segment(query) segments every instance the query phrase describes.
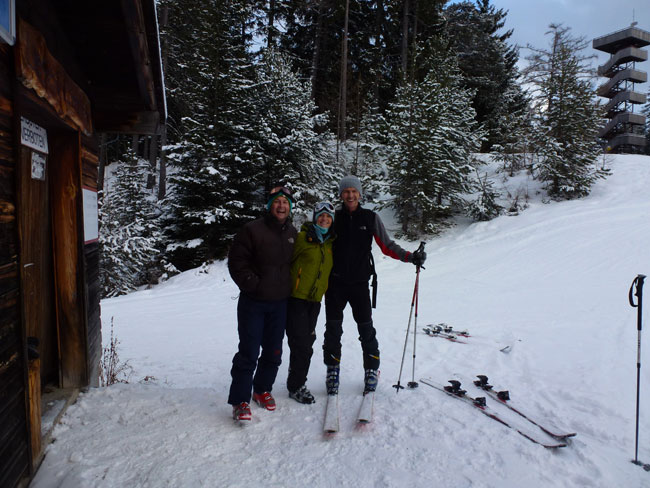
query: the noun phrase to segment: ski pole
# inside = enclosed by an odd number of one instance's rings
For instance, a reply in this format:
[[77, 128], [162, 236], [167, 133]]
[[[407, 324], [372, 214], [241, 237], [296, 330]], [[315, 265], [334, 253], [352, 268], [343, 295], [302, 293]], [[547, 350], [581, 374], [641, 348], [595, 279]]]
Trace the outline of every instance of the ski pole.
[[[397, 384], [393, 385], [394, 388], [396, 388], [396, 394], [401, 389], [405, 388], [400, 384], [403, 368], [403, 367], [408, 340], [408, 336], [410, 329], [410, 325], [416, 300], [419, 282], [419, 278], [420, 266], [416, 266], [416, 277], [409, 317], [405, 339], [399, 374]], [[421, 243], [421, 247], [417, 249], [423, 248], [424, 243]]]
[[[637, 342], [637, 382], [636, 411], [636, 423], [635, 446], [635, 453], [634, 464], [641, 464], [638, 460], [639, 419], [640, 389], [641, 346], [642, 316], [642, 294], [645, 275], [639, 274], [633, 281], [629, 291], [629, 302], [631, 306], [637, 308], [637, 329], [638, 333]], [[637, 302], [635, 305], [633, 296], [637, 296]], [[636, 287], [636, 291], [634, 294], [633, 291]]]
[[[412, 381], [406, 385], [410, 388], [417, 388], [418, 384], [415, 380], [416, 347], [417, 327], [418, 310], [419, 298], [419, 275], [421, 266], [419, 264], [416, 268], [416, 279], [415, 304], [415, 318], [414, 322], [413, 343], [413, 354], [412, 377]], [[420, 251], [424, 251], [425, 242], [421, 241], [420, 245], [416, 252]]]

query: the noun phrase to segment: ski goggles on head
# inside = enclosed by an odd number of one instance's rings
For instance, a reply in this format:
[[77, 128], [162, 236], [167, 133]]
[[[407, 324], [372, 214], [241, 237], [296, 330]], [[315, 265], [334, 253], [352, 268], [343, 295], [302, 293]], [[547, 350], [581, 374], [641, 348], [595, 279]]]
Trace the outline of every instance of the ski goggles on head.
[[334, 220], [334, 206], [329, 202], [323, 201], [325, 202], [320, 202], [315, 205], [312, 218], [312, 221], [315, 223], [319, 216], [326, 213]]
[[267, 202], [267, 210], [270, 210], [272, 203], [276, 198], [280, 196], [284, 196], [288, 200], [290, 207], [291, 212], [293, 205], [293, 195], [291, 190], [284, 186], [276, 186], [270, 191], [269, 198]]
[[334, 214], [334, 207], [330, 202], [324, 201], [316, 204], [314, 208], [314, 212], [318, 214], [318, 213], [322, 213], [324, 211], [330, 214]]

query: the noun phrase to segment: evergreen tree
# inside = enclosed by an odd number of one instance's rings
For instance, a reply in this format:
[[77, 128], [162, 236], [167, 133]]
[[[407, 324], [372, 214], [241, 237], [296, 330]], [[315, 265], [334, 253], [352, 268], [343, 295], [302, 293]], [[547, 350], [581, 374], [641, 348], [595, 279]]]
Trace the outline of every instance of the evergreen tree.
[[494, 188], [492, 182], [485, 173], [482, 177], [477, 169], [476, 173], [477, 175], [476, 181], [478, 190], [478, 196], [467, 205], [466, 212], [469, 217], [477, 221], [486, 221], [497, 217], [502, 213], [503, 207], [496, 202], [500, 195]]
[[354, 155], [352, 166], [348, 172], [359, 177], [362, 182], [364, 193], [363, 197], [366, 202], [380, 203], [380, 198], [387, 190], [387, 169], [384, 163], [387, 156], [387, 141], [386, 137], [388, 132], [387, 121], [373, 97], [369, 95], [369, 99], [366, 103], [367, 111], [363, 116], [353, 139], [349, 142], [353, 147], [352, 151]]
[[602, 151], [597, 142], [597, 135], [602, 122], [601, 108], [597, 105], [591, 83], [593, 76], [592, 68], [587, 62], [590, 58], [581, 54], [587, 45], [583, 38], [570, 36], [569, 28], [551, 24], [549, 33], [552, 37], [550, 50], [530, 48], [533, 52], [527, 59], [531, 62], [526, 71], [527, 81], [536, 88], [534, 97], [537, 120], [532, 142], [539, 159], [536, 169], [538, 178], [547, 183], [548, 196], [558, 199], [569, 199], [587, 195], [593, 183], [607, 174], [605, 170], [596, 168], [596, 158]]
[[[462, 195], [470, 189], [470, 174], [473, 167], [472, 153], [478, 149], [483, 133], [475, 120], [475, 113], [470, 104], [473, 93], [462, 86], [462, 79], [452, 52], [437, 48], [438, 54], [431, 57], [426, 65], [430, 68], [425, 80], [407, 82], [398, 91], [397, 98], [386, 113], [389, 121], [387, 138], [389, 149], [388, 163], [391, 192], [395, 199], [387, 204], [393, 208], [402, 227], [402, 234], [413, 239], [425, 234], [436, 234], [445, 224], [445, 219], [463, 205]], [[438, 41], [443, 49], [444, 42]]]
[[519, 118], [524, 114], [527, 101], [519, 82], [519, 73], [517, 67], [519, 56], [517, 47], [507, 45], [507, 40], [512, 36], [512, 30], [503, 32], [507, 12], [490, 5], [490, 0], [479, 0], [475, 2], [465, 1], [449, 5], [445, 10], [446, 22], [446, 32], [453, 50], [457, 53], [459, 67], [463, 75], [463, 85], [474, 92], [472, 105], [476, 112], [478, 122], [482, 124], [488, 133], [481, 150], [486, 153], [495, 144], [504, 144], [521, 121]]
[[250, 9], [244, 3], [231, 0], [177, 0], [169, 3], [169, 20], [167, 30], [162, 34], [170, 37], [169, 67], [167, 77], [169, 112], [169, 161], [174, 166], [169, 193], [167, 232], [172, 242], [167, 249], [168, 258], [181, 270], [197, 266], [208, 260], [224, 256], [234, 234], [243, 222], [255, 216], [261, 207], [262, 192], [255, 185], [255, 177], [263, 163], [256, 148], [250, 114], [254, 112], [254, 73], [247, 50], [251, 38]]
[[121, 161], [116, 161], [117, 167], [114, 177], [103, 193], [100, 204], [100, 279], [103, 297], [118, 296], [134, 290], [141, 285], [153, 282], [162, 274], [160, 255], [163, 239], [159, 223], [155, 197], [152, 192], [146, 189], [146, 177], [149, 167], [148, 162], [138, 158], [129, 150]]
[[258, 185], [269, 191], [276, 182], [287, 182], [296, 190], [295, 196], [301, 205], [297, 210], [310, 217], [312, 205], [318, 201], [329, 198], [329, 193], [339, 175], [332, 170], [333, 156], [330, 149], [331, 138], [327, 132], [319, 131], [327, 122], [327, 114], [315, 115], [316, 107], [310, 95], [309, 84], [300, 80], [294, 70], [289, 56], [270, 49], [264, 53], [263, 60], [256, 68], [256, 80], [254, 118], [251, 123], [255, 136], [253, 145], [262, 163], [258, 178]]

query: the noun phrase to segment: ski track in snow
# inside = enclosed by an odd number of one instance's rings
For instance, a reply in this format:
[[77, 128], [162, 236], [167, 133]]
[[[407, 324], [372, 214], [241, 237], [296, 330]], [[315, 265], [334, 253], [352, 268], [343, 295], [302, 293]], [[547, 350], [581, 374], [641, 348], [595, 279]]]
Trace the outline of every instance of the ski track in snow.
[[[252, 484], [274, 487], [523, 487], [650, 487], [650, 474], [633, 465], [636, 381], [636, 311], [627, 303], [627, 291], [637, 273], [650, 274], [650, 156], [619, 156], [611, 158], [612, 176], [596, 184], [589, 198], [543, 205], [532, 189], [530, 207], [515, 217], [503, 216], [489, 222], [460, 225], [427, 243], [428, 259], [420, 278], [415, 380], [428, 376], [440, 384], [457, 377], [472, 396], [482, 396], [471, 384], [475, 374], [486, 374], [496, 388], [510, 390], [512, 402], [551, 430], [578, 432], [566, 448], [548, 451], [466, 405], [425, 385], [398, 393], [391, 387], [398, 379], [415, 277], [413, 266], [385, 258], [374, 248], [379, 278], [378, 308], [373, 312], [383, 358], [373, 424], [355, 425], [363, 384], [360, 348], [349, 308], [345, 312], [340, 396], [341, 432], [325, 437], [321, 431], [326, 397], [321, 349], [325, 310], [320, 315], [308, 384], [318, 402], [303, 406], [286, 397], [287, 347], [274, 390], [279, 409], [270, 413], [254, 405], [251, 425], [235, 425], [226, 401], [230, 380], [229, 371], [237, 343], [235, 314], [237, 291], [223, 262], [211, 265], [207, 272], [192, 270], [153, 288], [102, 302], [104, 343], [108, 342], [112, 317], [121, 360], [128, 360], [134, 371], [129, 383], [83, 392], [58, 425], [32, 487], [230, 487]], [[650, 463], [650, 357], [647, 339], [642, 352], [641, 418], [639, 459]], [[471, 331], [466, 345], [424, 335], [422, 326], [441, 322]], [[400, 383], [412, 380], [413, 322]], [[526, 425], [488, 399], [493, 410], [524, 429]], [[401, 242], [409, 250], [418, 244]]]

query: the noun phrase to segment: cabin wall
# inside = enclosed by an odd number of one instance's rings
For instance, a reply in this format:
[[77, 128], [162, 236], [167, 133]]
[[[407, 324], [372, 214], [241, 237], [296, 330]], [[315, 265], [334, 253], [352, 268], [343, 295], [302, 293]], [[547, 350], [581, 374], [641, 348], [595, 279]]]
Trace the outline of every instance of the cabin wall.
[[20, 309], [19, 257], [18, 253], [19, 245], [16, 212], [16, 177], [13, 108], [13, 51], [7, 44], [0, 44], [0, 486], [15, 486], [22, 477], [29, 475], [31, 457], [26, 409], [26, 380], [27, 370]]
[[[99, 243], [97, 239], [93, 239], [89, 236], [85, 236], [83, 252], [84, 262], [87, 330], [89, 384], [97, 387], [99, 383], [99, 367], [102, 351], [102, 344], [100, 310], [100, 298], [101, 290], [99, 272], [100, 257]], [[82, 187], [86, 190], [97, 194], [98, 184], [99, 149], [98, 138], [81, 136], [82, 150], [81, 154], [82, 170]], [[84, 215], [85, 222], [92, 219], [92, 215]]]
[[[41, 431], [41, 386], [79, 388], [98, 385], [99, 369], [102, 348], [99, 297], [99, 246], [96, 238], [86, 239], [84, 233], [84, 194], [97, 195], [98, 143], [92, 132], [90, 103], [68, 72], [79, 72], [78, 67], [59, 63], [47, 49], [49, 44], [40, 33], [18, 19], [19, 27], [16, 47], [0, 43], [0, 486], [15, 487], [31, 476], [42, 458]], [[31, 180], [29, 173], [30, 149], [20, 144], [20, 119], [22, 115], [47, 130], [50, 152], [47, 156], [47, 179], [42, 182]], [[39, 337], [40, 359], [26, 361], [27, 336]], [[38, 60], [30, 46], [39, 45], [50, 67], [45, 74], [38, 71]], [[43, 307], [43, 290], [50, 290], [57, 306]], [[52, 83], [52, 68], [57, 73]], [[39, 211], [35, 210], [34, 202], [38, 203]], [[49, 259], [37, 258], [49, 254]]]

